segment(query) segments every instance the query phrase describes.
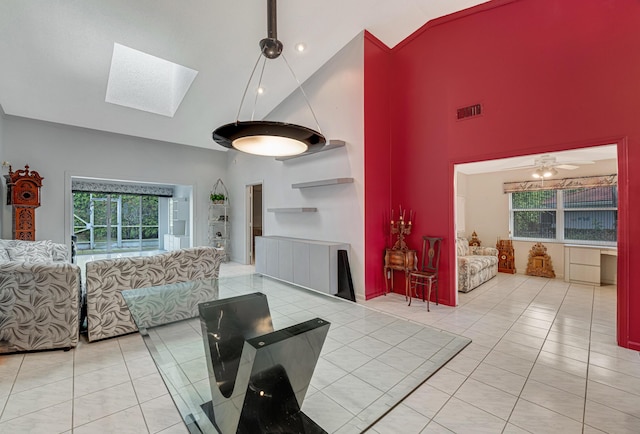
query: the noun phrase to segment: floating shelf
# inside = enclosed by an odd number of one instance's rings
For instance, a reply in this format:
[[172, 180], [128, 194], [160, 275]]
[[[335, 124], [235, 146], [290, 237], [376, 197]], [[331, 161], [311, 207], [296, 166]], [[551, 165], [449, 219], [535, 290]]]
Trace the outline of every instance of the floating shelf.
[[322, 180], [307, 182], [292, 184], [292, 188], [297, 189], [316, 187], [323, 186], [343, 184], [352, 183], [354, 182], [354, 178], [337, 178]]
[[267, 210], [268, 212], [281, 213], [294, 213], [313, 212], [317, 212], [317, 208], [313, 207], [302, 207], [298, 208], [268, 208]]
[[337, 148], [344, 147], [346, 143], [342, 140], [329, 140], [325, 146], [321, 148], [314, 151], [308, 151], [301, 154], [291, 156], [277, 157], [276, 160], [281, 161], [302, 157]]

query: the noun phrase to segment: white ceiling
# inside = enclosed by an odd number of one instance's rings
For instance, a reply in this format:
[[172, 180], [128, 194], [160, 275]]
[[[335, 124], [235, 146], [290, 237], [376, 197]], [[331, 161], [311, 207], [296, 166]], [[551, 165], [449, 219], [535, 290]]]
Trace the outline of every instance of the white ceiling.
[[[216, 127], [235, 120], [241, 96], [259, 52], [258, 41], [266, 36], [266, 0], [0, 0], [0, 103], [7, 114], [194, 146], [225, 150], [212, 141], [211, 133]], [[284, 53], [298, 78], [303, 82], [365, 28], [391, 47], [401, 41], [429, 20], [482, 3], [483, 0], [282, 0], [278, 4], [278, 38], [285, 44]], [[173, 118], [106, 103], [105, 97], [114, 42], [199, 71]], [[279, 66], [268, 65], [264, 81], [267, 90], [256, 109], [256, 118], [263, 117], [296, 88], [296, 83], [279, 60]], [[302, 53], [296, 52], [293, 47], [302, 41], [308, 48]]]
[[535, 169], [536, 159], [544, 156], [548, 156], [554, 158], [558, 164], [569, 164], [577, 166], [584, 166], [589, 165], [588, 162], [594, 162], [604, 160], [617, 159], [617, 145], [604, 145], [557, 152], [553, 152], [542, 154], [535, 154], [523, 156], [492, 160], [461, 164], [455, 166], [456, 171], [469, 175], [485, 173], [497, 172], [530, 166]]

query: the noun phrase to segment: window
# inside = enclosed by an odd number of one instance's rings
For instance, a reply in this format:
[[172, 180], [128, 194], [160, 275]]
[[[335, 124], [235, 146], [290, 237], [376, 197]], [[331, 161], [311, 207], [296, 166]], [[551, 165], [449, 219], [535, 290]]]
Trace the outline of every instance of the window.
[[510, 193], [510, 224], [514, 238], [544, 240], [563, 242], [615, 244], [617, 240], [617, 190], [615, 186], [604, 186], [573, 189], [553, 190], [519, 191]]
[[77, 246], [80, 251], [87, 250], [93, 251], [97, 250], [109, 252], [116, 250], [120, 251], [131, 250], [139, 251], [159, 249], [159, 197], [133, 194], [101, 193], [73, 191], [73, 198], [74, 214], [73, 231], [77, 238]]

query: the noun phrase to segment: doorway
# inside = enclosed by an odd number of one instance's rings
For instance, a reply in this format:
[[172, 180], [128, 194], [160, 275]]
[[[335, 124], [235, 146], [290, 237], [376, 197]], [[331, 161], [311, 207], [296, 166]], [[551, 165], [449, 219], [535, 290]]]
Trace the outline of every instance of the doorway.
[[[614, 143], [538, 154], [466, 163], [454, 164], [454, 236], [469, 238], [471, 232], [476, 231], [484, 246], [493, 247], [498, 239], [512, 239], [516, 250], [515, 269], [523, 273], [527, 265], [527, 253], [534, 241], [544, 242], [553, 261], [556, 275], [568, 281], [565, 271], [569, 268], [565, 262], [565, 244], [572, 244], [617, 248], [611, 242], [598, 238], [595, 233], [596, 226], [586, 224], [596, 216], [601, 216], [604, 211], [617, 216], [617, 194], [614, 190], [610, 199], [616, 203], [616, 209], [608, 210], [613, 205], [607, 205], [601, 187], [597, 199], [582, 199], [577, 204], [576, 197], [587, 198], [584, 194], [576, 195], [577, 190], [566, 188], [572, 195], [561, 192], [553, 196], [560, 205], [552, 204], [548, 199], [543, 206], [515, 206], [510, 196], [503, 191], [504, 183], [550, 182], [560, 179], [615, 175], [619, 172], [618, 144]], [[616, 255], [602, 257], [601, 284], [617, 285], [618, 264]], [[554, 169], [552, 175], [536, 181], [541, 159]], [[523, 229], [522, 217], [516, 222], [513, 218], [516, 212], [526, 216], [527, 230], [538, 229], [540, 235], [531, 237]], [[550, 235], [543, 231], [545, 222], [544, 216], [553, 216], [553, 231]], [[576, 220], [588, 230], [589, 238], [577, 234]], [[605, 230], [608, 219], [598, 223]], [[550, 187], [548, 191], [563, 189]], [[611, 225], [618, 225], [614, 220]]]
[[246, 235], [247, 243], [246, 251], [247, 253], [246, 264], [255, 265], [255, 238], [258, 236], [262, 236], [263, 232], [263, 187], [262, 183], [257, 183], [255, 184], [247, 185], [247, 191], [246, 195], [247, 199], [247, 237]]

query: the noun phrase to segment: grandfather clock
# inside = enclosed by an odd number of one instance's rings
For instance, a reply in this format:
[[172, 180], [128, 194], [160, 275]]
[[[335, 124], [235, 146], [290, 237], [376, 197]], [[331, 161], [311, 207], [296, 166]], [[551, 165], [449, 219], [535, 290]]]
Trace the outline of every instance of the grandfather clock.
[[18, 170], [14, 173], [10, 165], [9, 170], [9, 175], [5, 175], [8, 190], [7, 195], [7, 204], [13, 206], [13, 238], [18, 240], [35, 241], [35, 209], [40, 206], [40, 190], [43, 178], [35, 171], [29, 171], [29, 167], [27, 164], [24, 170]]
[[498, 271], [500, 272], [514, 274], [516, 273], [515, 262], [514, 248], [513, 247], [512, 240], [502, 240], [498, 239], [496, 247], [499, 253], [498, 256]]

